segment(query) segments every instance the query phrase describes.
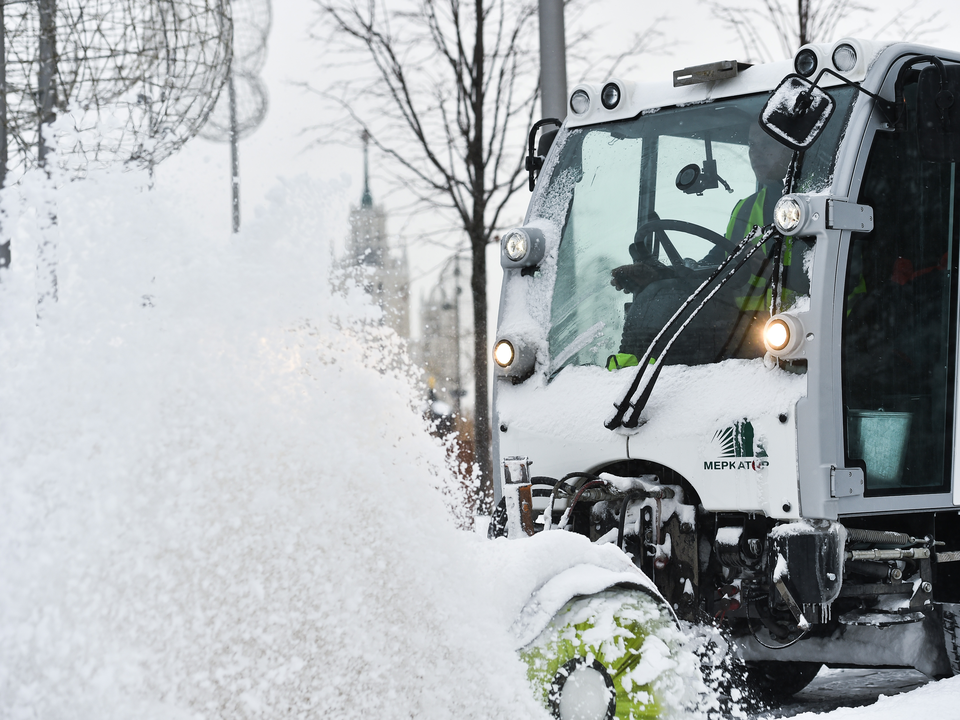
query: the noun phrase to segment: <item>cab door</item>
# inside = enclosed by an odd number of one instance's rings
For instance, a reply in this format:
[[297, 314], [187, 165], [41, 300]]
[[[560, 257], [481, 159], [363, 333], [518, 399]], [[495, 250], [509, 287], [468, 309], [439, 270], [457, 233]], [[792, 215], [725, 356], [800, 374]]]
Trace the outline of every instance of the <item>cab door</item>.
[[862, 467], [865, 479], [864, 495], [842, 502], [841, 512], [950, 506], [954, 451], [957, 318], [957, 180], [955, 163], [933, 163], [922, 160], [918, 151], [916, 120], [916, 81], [906, 85], [908, 116], [906, 132], [877, 129], [860, 182], [858, 202], [874, 208], [874, 231], [851, 235], [846, 267], [842, 324], [841, 363], [844, 445], [847, 467]]

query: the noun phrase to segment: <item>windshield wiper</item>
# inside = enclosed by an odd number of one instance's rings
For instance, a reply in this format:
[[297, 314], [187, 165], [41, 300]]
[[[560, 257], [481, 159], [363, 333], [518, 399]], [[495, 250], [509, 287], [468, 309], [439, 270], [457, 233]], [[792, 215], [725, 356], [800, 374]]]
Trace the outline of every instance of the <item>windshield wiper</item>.
[[[679, 336], [709, 301], [751, 258], [769, 239], [776, 237], [777, 247], [773, 252], [779, 256], [779, 247], [784, 239], [772, 224], [763, 228], [756, 226], [717, 267], [713, 272], [682, 304], [652, 340], [640, 361], [637, 372], [627, 392], [619, 403], [615, 403], [616, 413], [604, 425], [611, 430], [621, 427], [634, 428], [638, 426], [641, 413], [647, 403], [664, 364], [665, 357]], [[661, 341], [673, 329], [673, 333], [658, 355], [653, 355]], [[732, 265], [734, 265], [720, 281], [704, 295], [704, 291]], [[682, 322], [678, 323], [683, 313], [700, 299], [699, 303]], [[651, 372], [649, 367], [652, 356], [657, 358]]]

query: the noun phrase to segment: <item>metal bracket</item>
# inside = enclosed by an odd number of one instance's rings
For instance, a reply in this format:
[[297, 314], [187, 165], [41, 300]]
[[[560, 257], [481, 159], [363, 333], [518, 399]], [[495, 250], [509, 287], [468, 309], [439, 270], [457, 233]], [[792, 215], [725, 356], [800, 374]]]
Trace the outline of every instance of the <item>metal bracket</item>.
[[850, 230], [862, 232], [871, 232], [874, 227], [874, 212], [871, 206], [832, 199], [828, 199], [827, 204], [827, 215], [826, 226], [831, 229], [842, 230]]
[[534, 535], [532, 496], [529, 467], [532, 462], [525, 456], [512, 456], [503, 459], [503, 495], [507, 513], [507, 536], [511, 539]]
[[932, 597], [933, 588], [932, 579], [932, 565], [929, 558], [925, 558], [920, 560], [920, 570], [921, 582], [917, 584], [910, 602], [910, 609], [916, 609], [921, 608], [932, 603]]
[[800, 629], [805, 631], [810, 628], [810, 623], [803, 613], [799, 605], [786, 586], [783, 578], [776, 578], [774, 583], [776, 588], [790, 610]]
[[718, 81], [733, 78], [745, 69], [752, 66], [748, 63], [744, 63], [733, 60], [716, 62], [682, 69], [673, 72], [674, 88], [688, 85]]
[[864, 492], [864, 476], [862, 468], [841, 468], [831, 467], [830, 485], [831, 493], [831, 497], [838, 498], [857, 496], [862, 496]]

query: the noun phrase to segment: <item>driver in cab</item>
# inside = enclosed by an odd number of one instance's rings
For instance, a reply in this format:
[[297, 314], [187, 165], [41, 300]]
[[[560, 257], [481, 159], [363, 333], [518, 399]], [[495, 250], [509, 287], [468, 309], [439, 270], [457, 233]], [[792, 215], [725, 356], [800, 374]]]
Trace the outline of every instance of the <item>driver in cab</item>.
[[[634, 302], [626, 304], [626, 315], [620, 352], [608, 359], [607, 368], [611, 370], [636, 364], [656, 335], [702, 280], [693, 277], [693, 269], [716, 267], [726, 255], [725, 249], [716, 244], [699, 262], [687, 259], [680, 268], [666, 265], [655, 258], [640, 237], [629, 248], [633, 263], [611, 270], [611, 284], [618, 290], [634, 295]], [[764, 353], [746, 329], [756, 316], [769, 310], [770, 294], [767, 281], [755, 274], [746, 283], [734, 282], [735, 292], [719, 292], [694, 319], [695, 326], [681, 334], [671, 352], [670, 362], [693, 364], [716, 361], [725, 357], [755, 357]], [[757, 122], [749, 129], [749, 159], [759, 187], [757, 191], [737, 203], [732, 212], [725, 233], [726, 240], [738, 244], [756, 225], [762, 227], [772, 222], [774, 206], [783, 193], [783, 182], [792, 154], [791, 150], [777, 142], [765, 133]], [[784, 248], [783, 264], [790, 265], [790, 244]], [[768, 256], [761, 263], [760, 276], [770, 264]]]

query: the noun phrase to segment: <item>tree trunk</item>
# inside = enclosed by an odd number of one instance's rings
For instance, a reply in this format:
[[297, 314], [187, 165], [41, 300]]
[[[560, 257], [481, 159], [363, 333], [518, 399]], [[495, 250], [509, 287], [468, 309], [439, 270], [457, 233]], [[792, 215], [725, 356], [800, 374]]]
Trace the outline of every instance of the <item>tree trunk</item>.
[[476, 465], [480, 478], [480, 496], [479, 506], [480, 511], [489, 511], [492, 498], [491, 434], [488, 398], [487, 318], [486, 277], [485, 249], [486, 245], [485, 233], [479, 228], [475, 229], [481, 231], [475, 237], [471, 237], [472, 255], [472, 270], [471, 285], [474, 320], [474, 354], [475, 398], [474, 427]]
[[488, 395], [486, 272], [485, 253], [488, 234], [485, 221], [486, 203], [484, 148], [484, 81], [485, 77], [483, 32], [485, 19], [482, 0], [475, 0], [476, 19], [471, 100], [475, 126], [468, 150], [468, 164], [473, 168], [473, 203], [472, 222], [469, 231], [472, 254], [472, 271], [471, 284], [474, 319], [475, 429], [474, 427], [476, 467], [480, 477], [480, 499], [478, 506], [481, 511], [491, 511], [492, 490], [490, 426]]
[[798, 18], [799, 28], [798, 39], [799, 43], [798, 47], [802, 47], [809, 42], [808, 33], [808, 27], [810, 8], [809, 0], [798, 0]]

